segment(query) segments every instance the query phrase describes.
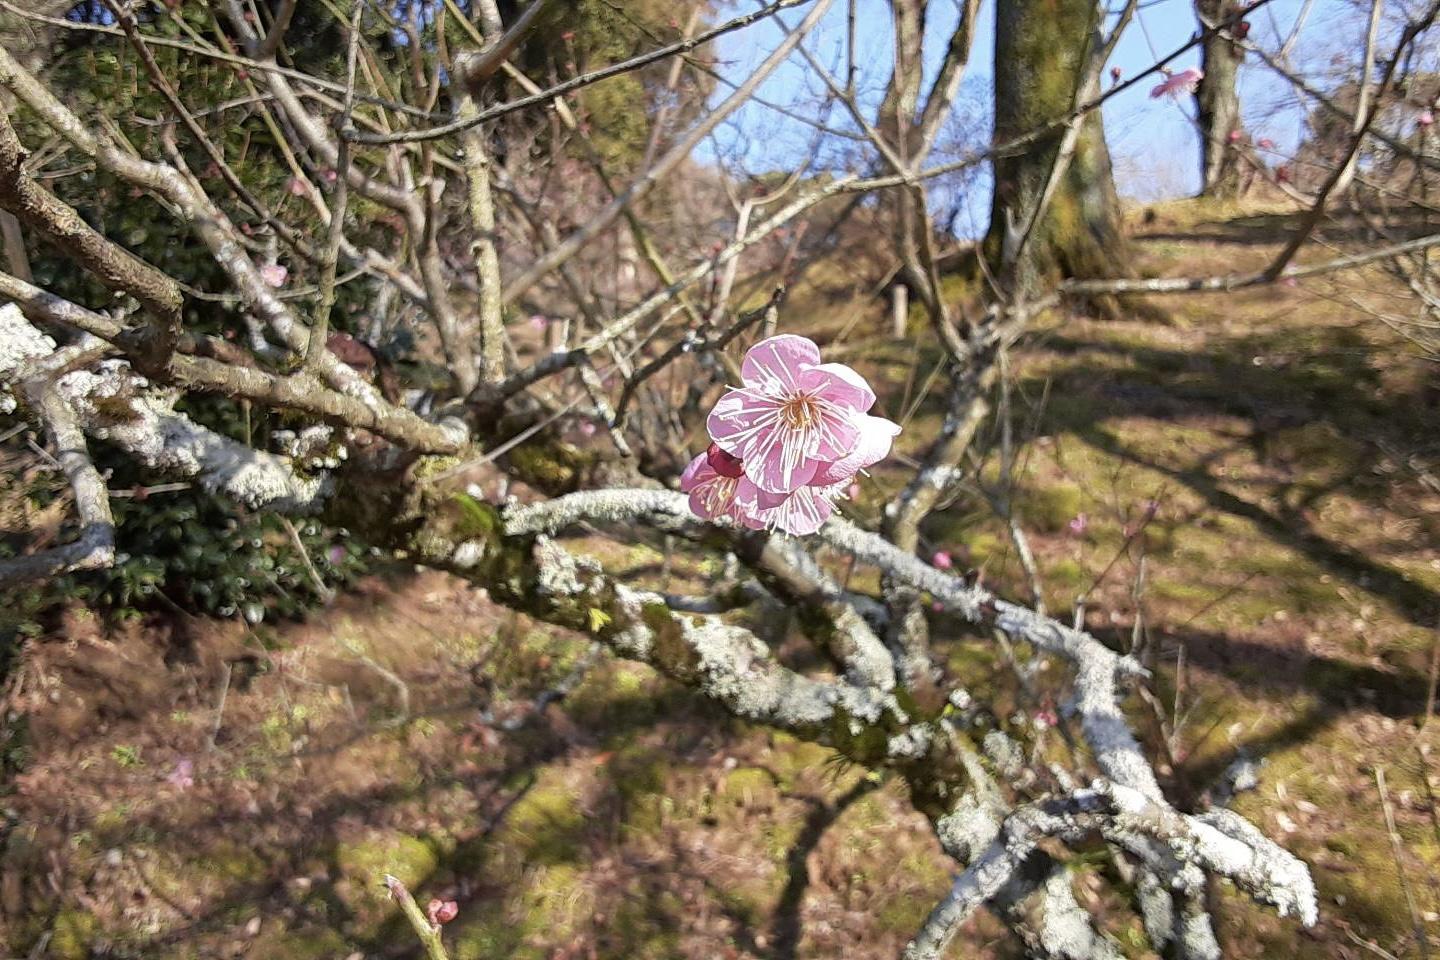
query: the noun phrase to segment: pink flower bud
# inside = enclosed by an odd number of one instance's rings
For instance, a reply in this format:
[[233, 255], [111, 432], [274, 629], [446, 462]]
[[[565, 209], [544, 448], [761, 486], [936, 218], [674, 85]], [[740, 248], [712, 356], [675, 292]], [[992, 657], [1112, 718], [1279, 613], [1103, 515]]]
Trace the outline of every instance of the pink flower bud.
[[847, 497], [853, 500], [859, 497], [861, 490], [860, 484], [857, 482], [852, 482], [847, 488], [846, 493]]
[[1082, 511], [1069, 521], [1067, 526], [1071, 534], [1078, 536], [1083, 536], [1088, 529], [1088, 515]]
[[1426, 109], [1417, 116], [1415, 122], [1418, 127], [1427, 128], [1431, 126], [1434, 122], [1434, 117], [1432, 111]]
[[549, 320], [544, 316], [538, 314], [530, 316], [528, 321], [533, 328], [538, 331], [543, 331], [547, 328]]
[[941, 550], [935, 552], [932, 558], [932, 565], [938, 569], [947, 570], [953, 568], [953, 558], [949, 552]]
[[579, 423], [579, 430], [582, 435], [586, 437], [593, 437], [597, 431], [596, 423], [586, 420]]
[[284, 286], [288, 278], [288, 270], [285, 266], [278, 264], [266, 264], [260, 268], [260, 273], [263, 280], [272, 287], [277, 288]]
[[437, 899], [431, 899], [427, 906], [427, 915], [433, 925], [438, 926], [450, 922], [458, 915], [458, 903], [452, 900], [444, 901]]
[[1260, 149], [1269, 150], [1273, 149], [1275, 145], [1274, 141], [1269, 138], [1260, 138], [1256, 144]]
[[1122, 67], [1116, 66], [1112, 66], [1110, 69], [1110, 76], [1113, 82], [1118, 83], [1123, 75]]
[[288, 181], [287, 186], [289, 191], [293, 196], [302, 197], [308, 192], [308, 184], [301, 177], [291, 177]]
[[1237, 143], [1241, 140], [1242, 136], [1241, 132], [1237, 130], [1232, 130], [1228, 135], [1228, 141], [1233, 144]]

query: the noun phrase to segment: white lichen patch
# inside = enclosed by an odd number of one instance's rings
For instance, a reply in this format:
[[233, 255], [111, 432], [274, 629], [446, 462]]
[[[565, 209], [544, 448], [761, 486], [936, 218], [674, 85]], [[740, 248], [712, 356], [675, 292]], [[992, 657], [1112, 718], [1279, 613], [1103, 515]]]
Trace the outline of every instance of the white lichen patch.
[[75, 371], [57, 380], [57, 389], [75, 408], [88, 434], [122, 448], [149, 469], [161, 474], [198, 479], [206, 490], [221, 493], [251, 508], [267, 507], [300, 513], [316, 508], [329, 485], [325, 479], [299, 475], [286, 459], [253, 449], [203, 427], [173, 409], [175, 394], [148, 389], [148, 383], [121, 360], [106, 360], [91, 370]]
[[0, 307], [0, 383], [8, 383], [21, 374], [23, 368], [29, 361], [50, 355], [58, 348], [55, 341], [30, 323], [15, 303], [7, 303]]

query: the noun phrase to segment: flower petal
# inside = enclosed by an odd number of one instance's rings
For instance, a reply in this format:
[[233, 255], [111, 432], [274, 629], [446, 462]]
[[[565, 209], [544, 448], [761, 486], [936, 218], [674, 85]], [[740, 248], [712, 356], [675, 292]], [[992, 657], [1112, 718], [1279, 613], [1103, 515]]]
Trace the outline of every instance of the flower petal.
[[814, 458], [802, 457], [797, 462], [778, 452], [746, 459], [744, 466], [746, 477], [758, 487], [769, 493], [784, 495], [809, 484], [824, 461]]
[[681, 492], [689, 493], [699, 484], [713, 478], [715, 472], [710, 465], [706, 454], [702, 453], [690, 461], [681, 476], [680, 485]]
[[817, 406], [817, 422], [807, 431], [814, 438], [807, 454], [821, 465], [840, 459], [854, 449], [859, 440], [859, 422], [864, 415], [837, 404], [821, 401]]
[[876, 396], [865, 378], [847, 365], [836, 363], [827, 363], [814, 366], [803, 372], [800, 379], [800, 387], [808, 393], [815, 393], [830, 401], [860, 413], [868, 411], [876, 401]]
[[778, 493], [762, 489], [748, 478], [741, 478], [737, 484], [736, 499], [738, 504], [757, 513], [773, 509], [783, 503], [791, 494]]
[[820, 352], [815, 343], [807, 338], [787, 334], [768, 338], [758, 343], [748, 351], [743, 361], [741, 371], [745, 386], [760, 390], [772, 396], [793, 393], [800, 373], [805, 369], [820, 364]]
[[807, 486], [797, 490], [776, 507], [760, 515], [766, 526], [794, 535], [803, 536], [815, 533], [834, 512], [834, 499], [838, 492], [834, 487]]
[[774, 429], [779, 422], [779, 403], [750, 388], [731, 388], [713, 407], [707, 419], [707, 431], [712, 439], [723, 451], [746, 460], [759, 445], [764, 433]]
[[824, 464], [811, 479], [811, 485], [831, 485], [846, 482], [858, 472], [871, 466], [889, 455], [894, 439], [901, 430], [899, 425], [885, 418], [869, 416], [861, 416], [854, 419], [859, 434], [857, 441], [848, 453], [837, 460]]

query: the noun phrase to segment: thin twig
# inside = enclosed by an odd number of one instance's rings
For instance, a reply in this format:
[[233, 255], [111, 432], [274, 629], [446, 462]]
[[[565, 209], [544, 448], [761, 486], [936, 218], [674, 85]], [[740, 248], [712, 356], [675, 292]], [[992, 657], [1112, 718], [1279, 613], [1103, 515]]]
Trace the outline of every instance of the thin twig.
[[1398, 877], [1410, 916], [1422, 960], [1429, 960], [1429, 946], [1423, 922], [1414, 899], [1403, 863], [1403, 851], [1401, 839], [1397, 830], [1392, 809], [1387, 791], [1383, 767], [1375, 766], [1375, 778], [1382, 805], [1385, 823]]

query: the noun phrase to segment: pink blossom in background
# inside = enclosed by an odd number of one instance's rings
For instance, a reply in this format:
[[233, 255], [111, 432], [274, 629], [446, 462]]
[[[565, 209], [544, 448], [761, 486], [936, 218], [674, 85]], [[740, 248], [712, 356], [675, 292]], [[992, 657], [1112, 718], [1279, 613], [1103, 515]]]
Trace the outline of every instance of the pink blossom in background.
[[1233, 144], [1237, 143], [1241, 140], [1242, 136], [1241, 132], [1237, 130], [1232, 130], [1228, 135], [1228, 141]]
[[1123, 75], [1122, 67], [1117, 66], [1112, 66], [1110, 69], [1110, 76], [1113, 83], [1118, 83], [1121, 79]]
[[431, 899], [427, 906], [427, 915], [432, 925], [437, 926], [450, 922], [458, 915], [458, 903], [453, 900], [443, 901], [439, 899]]
[[1434, 122], [1434, 117], [1432, 111], [1426, 110], [1418, 114], [1415, 121], [1416, 125], [1422, 128], [1429, 128]]
[[1205, 74], [1198, 68], [1192, 67], [1177, 73], [1167, 75], [1166, 79], [1152, 88], [1150, 95], [1153, 100], [1165, 96], [1178, 96], [1183, 93], [1194, 93]]
[[333, 184], [337, 181], [338, 177], [337, 171], [333, 169], [325, 169], [322, 174], [324, 180], [327, 183]]
[[814, 533], [833, 513], [836, 498], [858, 494], [854, 477], [888, 455], [900, 427], [887, 419], [867, 415], [876, 398], [865, 379], [846, 365], [821, 363], [819, 348], [810, 339], [782, 334], [759, 342], [748, 352], [742, 365], [743, 386], [730, 389], [716, 404], [706, 421], [712, 444], [686, 468], [680, 488], [690, 495], [691, 510], [705, 519], [730, 521], [755, 529], [775, 529], [798, 535]]
[[301, 177], [291, 177], [288, 182], [288, 190], [293, 196], [300, 197], [305, 196], [308, 191], [308, 184]]
[[1260, 138], [1256, 144], [1260, 149], [1269, 150], [1273, 149], [1275, 145], [1274, 141], [1269, 138]]
[[288, 278], [288, 269], [280, 264], [266, 264], [260, 268], [260, 273], [263, 280], [272, 287], [279, 288], [284, 286]]
[[1088, 529], [1088, 515], [1082, 511], [1069, 521], [1067, 526], [1071, 534], [1078, 536], [1082, 536]]
[[932, 558], [932, 565], [938, 569], [947, 570], [953, 568], [953, 559], [950, 553], [943, 550], [935, 552]]
[[177, 761], [173, 770], [166, 778], [167, 783], [183, 791], [194, 786], [194, 763], [189, 757], [183, 757]]
[[1298, 280], [1292, 276], [1285, 276], [1280, 279], [1280, 284], [1287, 287], [1292, 288], [1298, 287]]
[[529, 317], [528, 323], [537, 331], [544, 331], [548, 325], [548, 319], [542, 315], [535, 314]]
[[586, 420], [579, 423], [579, 430], [582, 435], [586, 437], [593, 437], [597, 431], [597, 425], [592, 421]]
[[852, 499], [858, 498], [861, 492], [861, 488], [859, 482], [853, 482], [846, 488], [846, 494], [847, 498]]
[[334, 545], [329, 548], [326, 555], [329, 562], [333, 565], [338, 565], [345, 559], [345, 548], [339, 545]]

